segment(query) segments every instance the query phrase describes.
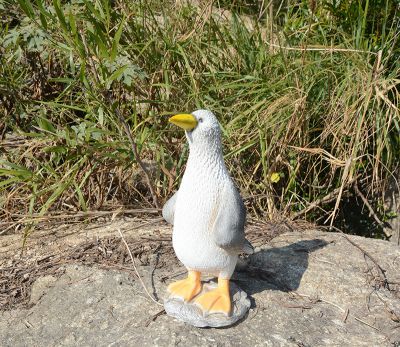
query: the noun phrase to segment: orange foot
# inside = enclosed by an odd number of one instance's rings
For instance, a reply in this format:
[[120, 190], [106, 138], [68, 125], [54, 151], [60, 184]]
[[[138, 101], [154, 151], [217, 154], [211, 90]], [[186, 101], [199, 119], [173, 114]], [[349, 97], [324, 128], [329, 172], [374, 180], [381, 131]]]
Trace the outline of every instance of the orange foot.
[[168, 290], [172, 296], [181, 298], [187, 302], [200, 293], [202, 289], [202, 285], [200, 279], [200, 272], [194, 271], [189, 271], [186, 279], [178, 281], [173, 283], [168, 286]]
[[200, 306], [203, 312], [212, 313], [223, 313], [229, 316], [231, 312], [231, 302], [229, 290], [229, 280], [220, 278], [218, 280], [218, 287], [198, 297], [195, 301], [196, 304]]

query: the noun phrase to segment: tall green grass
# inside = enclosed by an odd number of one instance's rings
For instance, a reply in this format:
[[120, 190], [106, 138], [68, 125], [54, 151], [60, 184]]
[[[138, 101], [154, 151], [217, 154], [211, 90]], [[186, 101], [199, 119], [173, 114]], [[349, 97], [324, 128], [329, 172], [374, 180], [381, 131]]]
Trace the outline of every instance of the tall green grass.
[[[307, 209], [309, 219], [329, 222], [334, 219], [335, 205], [329, 203], [350, 193], [356, 181], [384, 219], [380, 196], [387, 179], [398, 165], [400, 153], [399, 78], [399, 25], [397, 5], [392, 1], [363, 1], [356, 6], [349, 0], [339, 2], [285, 1], [269, 5], [269, 9], [241, 6], [241, 2], [201, 3], [197, 6], [186, 3], [147, 1], [136, 2], [75, 0], [70, 2], [34, 0], [1, 1], [0, 58], [0, 129], [2, 136], [0, 159], [0, 214], [7, 222], [37, 214], [44, 216], [52, 211], [82, 211], [126, 205], [152, 206], [152, 202], [147, 185], [132, 153], [128, 138], [116, 114], [118, 108], [128, 124], [141, 156], [149, 170], [161, 203], [178, 187], [188, 151], [182, 133], [167, 125], [167, 116], [177, 112], [189, 112], [199, 108], [210, 108], [218, 117], [222, 126], [226, 161], [253, 214], [272, 217], [277, 211], [296, 217]], [[317, 201], [318, 208], [306, 209]]]

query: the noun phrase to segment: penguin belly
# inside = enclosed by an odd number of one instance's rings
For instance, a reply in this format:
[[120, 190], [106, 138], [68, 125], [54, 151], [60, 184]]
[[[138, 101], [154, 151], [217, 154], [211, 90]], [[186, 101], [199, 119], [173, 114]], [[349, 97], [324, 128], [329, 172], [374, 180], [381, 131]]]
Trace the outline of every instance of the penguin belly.
[[213, 190], [209, 189], [202, 190], [186, 188], [181, 186], [179, 192], [176, 204], [174, 220], [173, 237], [173, 247], [178, 258], [188, 269], [207, 273], [223, 277], [229, 279], [233, 272], [237, 261], [237, 254], [229, 253], [215, 244], [213, 240], [212, 233], [213, 223], [216, 217], [215, 209], [217, 205], [218, 189]]

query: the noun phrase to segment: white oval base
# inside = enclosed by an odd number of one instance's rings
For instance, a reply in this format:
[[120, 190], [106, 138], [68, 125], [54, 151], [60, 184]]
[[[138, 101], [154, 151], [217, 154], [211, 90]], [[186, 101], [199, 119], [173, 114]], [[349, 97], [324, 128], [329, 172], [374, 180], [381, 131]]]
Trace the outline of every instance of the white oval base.
[[[241, 289], [235, 284], [231, 282], [230, 285], [230, 293], [232, 301], [232, 312], [229, 317], [222, 313], [218, 313], [204, 314], [200, 308], [195, 304], [193, 302], [185, 303], [182, 299], [170, 296], [164, 300], [164, 307], [167, 314], [190, 325], [198, 327], [224, 327], [231, 326], [245, 316], [249, 310], [251, 304], [246, 292]], [[218, 286], [215, 282], [203, 283], [203, 289], [200, 295]]]

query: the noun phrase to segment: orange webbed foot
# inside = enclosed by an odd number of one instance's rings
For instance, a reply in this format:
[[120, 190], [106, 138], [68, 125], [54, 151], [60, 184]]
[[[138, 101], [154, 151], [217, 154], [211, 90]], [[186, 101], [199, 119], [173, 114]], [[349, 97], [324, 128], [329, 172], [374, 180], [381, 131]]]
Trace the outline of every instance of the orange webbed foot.
[[200, 272], [194, 271], [189, 271], [187, 279], [177, 281], [172, 283], [168, 286], [168, 292], [170, 292], [172, 296], [182, 298], [186, 302], [188, 302], [201, 292], [202, 286], [200, 279]]
[[229, 288], [229, 280], [218, 278], [218, 287], [206, 293], [201, 295], [196, 299], [195, 298], [195, 303], [206, 313], [223, 313], [229, 316], [231, 312], [231, 302]]

